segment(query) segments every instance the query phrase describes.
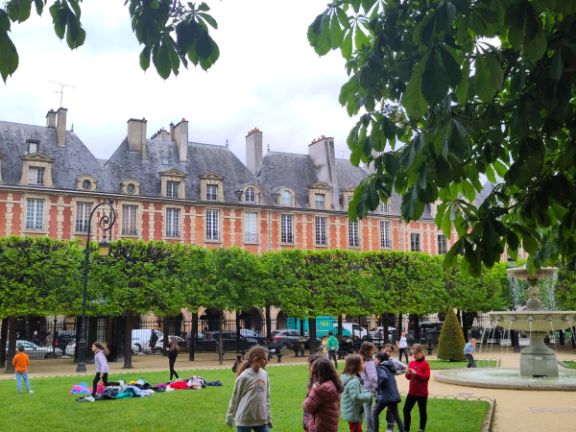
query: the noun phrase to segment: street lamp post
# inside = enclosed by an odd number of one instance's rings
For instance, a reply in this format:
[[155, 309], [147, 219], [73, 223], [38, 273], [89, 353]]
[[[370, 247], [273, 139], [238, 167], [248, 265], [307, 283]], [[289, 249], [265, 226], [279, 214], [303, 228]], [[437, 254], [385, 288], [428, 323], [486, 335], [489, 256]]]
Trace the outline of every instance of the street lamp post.
[[116, 220], [116, 213], [113, 207], [113, 200], [102, 202], [95, 206], [91, 211], [88, 222], [88, 227], [85, 250], [83, 273], [83, 281], [82, 314], [80, 324], [80, 333], [78, 357], [78, 364], [75, 372], [86, 372], [86, 362], [85, 364], [87, 345], [87, 323], [86, 315], [87, 299], [90, 246], [92, 219], [98, 209], [106, 205], [109, 211], [104, 213], [98, 220], [97, 225], [103, 232], [103, 237], [99, 244], [99, 248], [103, 248], [108, 246], [106, 235], [112, 228]]

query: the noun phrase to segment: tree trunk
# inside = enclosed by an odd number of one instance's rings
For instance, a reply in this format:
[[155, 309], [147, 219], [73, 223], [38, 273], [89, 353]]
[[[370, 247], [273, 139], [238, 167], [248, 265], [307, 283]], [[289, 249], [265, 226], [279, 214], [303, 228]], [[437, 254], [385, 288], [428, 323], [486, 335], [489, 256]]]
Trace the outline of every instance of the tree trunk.
[[219, 334], [218, 347], [218, 351], [219, 365], [222, 366], [224, 362], [224, 357], [223, 336], [223, 325], [224, 311], [220, 311], [218, 324]]
[[9, 321], [7, 318], [1, 319], [0, 340], [0, 368], [4, 367], [6, 361], [6, 357], [7, 349], [6, 351], [7, 344], [7, 340]]
[[343, 319], [342, 315], [338, 315], [338, 323], [337, 334], [338, 340], [341, 340], [342, 338], [343, 328], [342, 323], [343, 325]]
[[17, 333], [16, 335], [17, 327], [17, 318], [12, 316], [9, 320], [8, 339], [8, 351], [6, 360], [5, 371], [7, 373], [14, 373], [14, 367], [12, 364], [12, 359], [15, 353], [16, 347]]
[[271, 306], [267, 304], [265, 307], [265, 311], [266, 329], [266, 336], [269, 344], [270, 343], [272, 342], [272, 332], [271, 311]]
[[402, 313], [398, 313], [398, 319], [397, 323], [398, 334], [401, 334], [403, 330], [402, 325]]
[[309, 328], [309, 341], [310, 353], [311, 355], [315, 353], [316, 353], [316, 317], [310, 317], [312, 318], [308, 318]]
[[192, 313], [192, 319], [190, 335], [189, 342], [189, 361], [195, 361], [195, 353], [196, 345], [198, 330], [198, 311]]
[[236, 311], [235, 315], [236, 335], [236, 353], [244, 353], [243, 346], [241, 339], [241, 335], [240, 330], [241, 330], [240, 317], [240, 311]]
[[133, 369], [132, 358], [132, 337], [133, 319], [133, 315], [130, 311], [126, 315], [124, 337], [124, 362], [123, 369]]
[[386, 344], [390, 342], [388, 332], [388, 315], [389, 314], [385, 313], [381, 315], [381, 322], [383, 334], [383, 340], [384, 344]]
[[165, 317], [163, 320], [163, 330], [164, 335], [163, 339], [162, 354], [167, 356], [167, 349], [169, 342], [169, 334], [170, 330], [169, 325], [169, 321], [170, 319]]

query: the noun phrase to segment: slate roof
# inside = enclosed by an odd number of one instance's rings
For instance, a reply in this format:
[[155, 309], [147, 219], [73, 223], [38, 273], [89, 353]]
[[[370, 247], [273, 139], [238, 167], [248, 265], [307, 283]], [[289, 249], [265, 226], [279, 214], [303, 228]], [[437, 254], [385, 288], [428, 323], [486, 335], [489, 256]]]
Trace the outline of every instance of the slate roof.
[[121, 193], [121, 181], [128, 179], [134, 179], [140, 181], [140, 195], [147, 196], [156, 196], [160, 195], [161, 179], [161, 173], [175, 168], [186, 175], [185, 180], [186, 200], [200, 200], [200, 177], [213, 173], [223, 178], [224, 190], [224, 198], [226, 202], [239, 202], [239, 197], [233, 193], [248, 184], [257, 184], [256, 178], [228, 148], [220, 146], [188, 142], [187, 162], [180, 162], [177, 152], [176, 144], [169, 140], [147, 140], [147, 159], [142, 159], [140, 153], [129, 150], [127, 140], [124, 140], [104, 166], [109, 175], [110, 186], [114, 192]]
[[76, 189], [76, 183], [79, 176], [89, 174], [97, 179], [97, 191], [105, 191], [105, 176], [100, 164], [78, 137], [72, 131], [66, 131], [66, 147], [59, 147], [57, 143], [56, 129], [52, 128], [0, 121], [0, 152], [3, 156], [1, 163], [2, 177], [3, 184], [18, 185], [21, 177], [23, 164], [21, 157], [27, 155], [27, 140], [39, 140], [39, 153], [46, 155], [52, 160], [52, 176], [54, 188], [65, 189]]

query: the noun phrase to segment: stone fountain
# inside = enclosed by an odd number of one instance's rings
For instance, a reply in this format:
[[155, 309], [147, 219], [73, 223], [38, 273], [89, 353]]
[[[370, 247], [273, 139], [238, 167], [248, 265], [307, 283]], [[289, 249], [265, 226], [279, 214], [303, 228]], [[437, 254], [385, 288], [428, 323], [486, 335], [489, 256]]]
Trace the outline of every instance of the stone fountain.
[[544, 340], [548, 333], [572, 327], [576, 322], [576, 311], [563, 311], [547, 310], [539, 297], [538, 281], [555, 276], [557, 269], [552, 267], [545, 267], [532, 274], [524, 267], [508, 269], [509, 274], [517, 280], [528, 281], [528, 299], [524, 310], [489, 312], [490, 317], [495, 324], [507, 329], [523, 332], [529, 336], [530, 344], [521, 351], [520, 366], [520, 373], [515, 369], [505, 369], [495, 368], [440, 371], [434, 375], [438, 381], [461, 385], [491, 388], [505, 388], [535, 390], [576, 390], [576, 372], [569, 370], [559, 371], [557, 358], [555, 352], [545, 344]]

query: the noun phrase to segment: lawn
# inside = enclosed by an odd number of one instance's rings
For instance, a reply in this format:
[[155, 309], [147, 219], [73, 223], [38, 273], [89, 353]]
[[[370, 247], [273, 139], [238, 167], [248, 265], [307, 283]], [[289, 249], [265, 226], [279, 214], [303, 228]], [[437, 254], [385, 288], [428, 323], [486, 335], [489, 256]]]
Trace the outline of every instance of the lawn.
[[[72, 385], [81, 381], [76, 377], [38, 378], [32, 380], [33, 394], [17, 394], [14, 380], [0, 380], [0, 430], [13, 432], [24, 431], [28, 432], [53, 430], [78, 432], [103, 430], [132, 431], [189, 431], [206, 432], [231, 431], [223, 424], [234, 376], [229, 370], [203, 370], [195, 372], [209, 380], [222, 380], [223, 387], [210, 387], [200, 390], [185, 390], [156, 394], [150, 398], [109, 401], [98, 401], [94, 403], [76, 403], [76, 396], [67, 394]], [[301, 430], [301, 408], [307, 377], [306, 366], [268, 367], [271, 384], [271, 401], [274, 430], [280, 432], [297, 432]], [[489, 403], [482, 401], [471, 401], [431, 399], [428, 406], [429, 418], [427, 432], [437, 432], [451, 430], [461, 432], [479, 432]], [[152, 384], [162, 382], [166, 377], [166, 372], [127, 374], [120, 378], [127, 380], [143, 378]], [[413, 412], [413, 423], [418, 425], [418, 413], [416, 408]], [[348, 431], [347, 425], [341, 422], [340, 431]], [[195, 374], [191, 370], [186, 376]], [[112, 379], [120, 377], [112, 375]]]
[[[427, 360], [432, 370], [454, 369], [461, 368], [466, 368], [468, 363], [465, 361], [459, 362], [461, 361], [454, 362], [443, 360]], [[496, 360], [480, 360], [476, 360], [477, 367], [481, 368], [492, 367], [496, 367]]]
[[571, 369], [576, 369], [576, 361], [569, 360], [565, 360], [560, 362], [564, 367]]

